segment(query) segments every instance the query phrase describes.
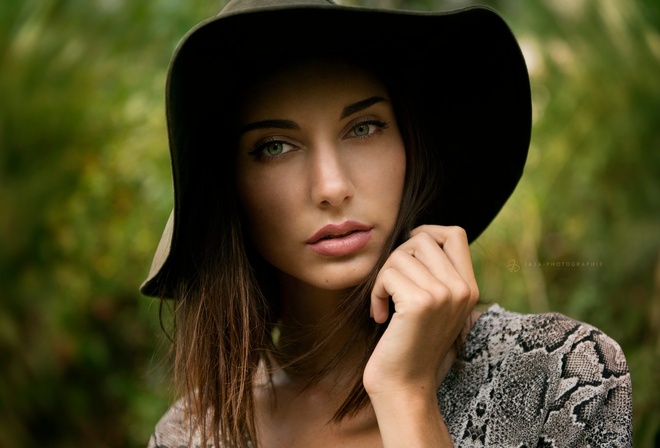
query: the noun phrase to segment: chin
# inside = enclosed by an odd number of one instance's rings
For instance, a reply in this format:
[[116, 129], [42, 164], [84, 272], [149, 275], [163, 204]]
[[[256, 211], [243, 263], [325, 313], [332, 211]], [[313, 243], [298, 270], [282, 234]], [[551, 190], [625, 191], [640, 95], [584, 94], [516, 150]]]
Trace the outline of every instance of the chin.
[[330, 267], [327, 269], [323, 269], [315, 275], [313, 279], [310, 279], [310, 284], [318, 288], [326, 290], [335, 291], [348, 289], [357, 286], [367, 279], [373, 268], [374, 263], [366, 264], [363, 266], [354, 266]]
[[273, 262], [273, 265], [288, 286], [295, 289], [300, 288], [309, 292], [309, 287], [318, 291], [331, 291], [340, 292], [357, 286], [368, 278], [377, 262], [378, 256], [363, 254], [362, 256], [352, 257], [346, 259], [324, 260], [320, 262], [317, 256], [304, 262], [278, 268]]

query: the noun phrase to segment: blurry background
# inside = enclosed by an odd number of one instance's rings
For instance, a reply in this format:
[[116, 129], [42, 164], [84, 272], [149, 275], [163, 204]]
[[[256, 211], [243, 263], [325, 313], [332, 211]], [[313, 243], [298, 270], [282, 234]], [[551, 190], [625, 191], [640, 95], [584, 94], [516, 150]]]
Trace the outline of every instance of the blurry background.
[[[145, 276], [172, 203], [163, 95], [167, 64], [177, 42], [192, 25], [217, 12], [225, 2], [94, 0], [1, 0], [0, 5], [0, 447], [142, 447], [171, 400], [166, 352], [169, 345], [158, 324], [158, 301], [139, 296], [137, 288]], [[655, 0], [552, 0], [528, 2], [484, 1], [501, 12], [519, 38], [531, 72], [534, 103], [534, 128], [528, 165], [518, 190], [489, 230], [472, 247], [483, 298], [521, 312], [559, 311], [597, 326], [619, 342], [628, 357], [634, 388], [635, 447], [652, 447], [660, 441], [660, 105], [660, 3]], [[466, 1], [344, 1], [348, 4], [415, 9], [445, 9], [466, 5]]]

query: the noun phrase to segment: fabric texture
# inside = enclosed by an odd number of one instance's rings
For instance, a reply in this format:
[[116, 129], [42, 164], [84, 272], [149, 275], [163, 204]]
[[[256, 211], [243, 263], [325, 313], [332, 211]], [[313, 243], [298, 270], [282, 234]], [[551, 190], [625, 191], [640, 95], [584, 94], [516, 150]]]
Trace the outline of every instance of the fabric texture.
[[[456, 447], [632, 447], [632, 394], [630, 376], [624, 355], [618, 344], [596, 328], [556, 313], [524, 315], [507, 311], [498, 305], [493, 305], [480, 316], [469, 333], [461, 353], [438, 390], [437, 395], [440, 409]], [[181, 404], [177, 403], [161, 418], [147, 448], [175, 448], [188, 446], [189, 436]]]

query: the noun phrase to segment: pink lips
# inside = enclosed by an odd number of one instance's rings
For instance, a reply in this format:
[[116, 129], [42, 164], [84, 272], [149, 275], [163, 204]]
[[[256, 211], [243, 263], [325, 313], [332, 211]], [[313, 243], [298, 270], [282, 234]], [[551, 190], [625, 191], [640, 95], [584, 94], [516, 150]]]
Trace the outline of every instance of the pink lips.
[[370, 241], [372, 227], [364, 224], [352, 221], [347, 221], [339, 224], [330, 224], [323, 227], [310, 237], [306, 242], [313, 251], [321, 255], [328, 256], [343, 256], [356, 252], [364, 247]]

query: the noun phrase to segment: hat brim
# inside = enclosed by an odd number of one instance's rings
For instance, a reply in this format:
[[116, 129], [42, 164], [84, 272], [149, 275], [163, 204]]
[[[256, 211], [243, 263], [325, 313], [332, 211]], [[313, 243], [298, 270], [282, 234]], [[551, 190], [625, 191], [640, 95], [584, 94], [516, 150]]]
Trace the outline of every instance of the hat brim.
[[513, 191], [523, 172], [531, 134], [531, 99], [528, 74], [523, 56], [516, 40], [506, 23], [494, 10], [484, 7], [472, 7], [449, 12], [419, 12], [348, 7], [329, 5], [270, 7], [220, 15], [197, 26], [182, 39], [172, 59], [168, 75], [166, 103], [174, 183], [174, 211], [165, 231], [148, 277], [139, 289], [144, 295], [161, 296], [168, 291], [166, 283], [175, 277], [169, 270], [179, 245], [185, 244], [180, 225], [182, 212], [186, 210], [185, 184], [194, 174], [194, 164], [179, 138], [195, 120], [190, 117], [212, 82], [215, 89], [235, 90], [247, 66], [253, 68], [277, 55], [311, 56], [329, 50], [351, 52], [354, 59], [362, 50], [367, 58], [380, 58], [409, 80], [408, 92], [434, 130], [430, 136], [433, 146], [440, 152], [444, 181], [443, 189], [425, 216], [425, 223], [462, 226], [471, 242], [476, 239], [496, 216]]

